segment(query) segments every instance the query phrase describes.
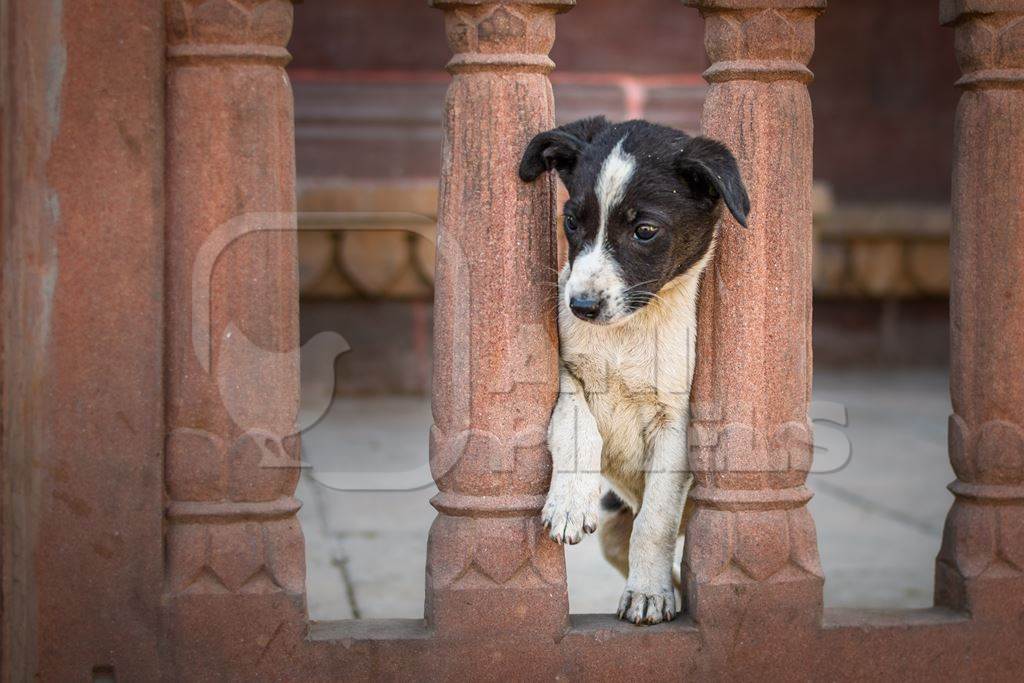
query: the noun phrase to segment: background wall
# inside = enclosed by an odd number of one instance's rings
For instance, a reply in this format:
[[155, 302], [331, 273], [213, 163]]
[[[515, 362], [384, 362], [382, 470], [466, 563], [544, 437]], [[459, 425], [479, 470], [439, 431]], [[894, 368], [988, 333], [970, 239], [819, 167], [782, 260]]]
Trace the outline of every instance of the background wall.
[[[817, 48], [811, 66], [817, 77], [811, 88], [816, 124], [816, 362], [828, 364], [943, 364], [947, 356], [948, 202], [956, 70], [951, 32], [939, 27], [934, 1], [834, 0], [817, 24]], [[448, 57], [439, 13], [423, 3], [398, 0], [308, 0], [297, 8], [290, 71], [295, 86], [300, 208], [319, 211], [408, 212], [432, 219], [440, 154], [440, 116], [448, 76], [442, 68]], [[402, 235], [404, 218], [394, 216], [390, 223], [349, 221], [343, 235], [303, 234], [304, 335], [331, 328], [349, 337], [354, 349], [337, 362], [340, 393], [423, 393], [429, 373], [429, 340], [432, 252], [429, 240]], [[558, 37], [551, 56], [558, 66], [552, 77], [560, 123], [601, 112], [613, 119], [643, 117], [697, 133], [705, 86], [700, 74], [705, 67], [702, 18], [675, 0], [585, 0], [558, 20]]]

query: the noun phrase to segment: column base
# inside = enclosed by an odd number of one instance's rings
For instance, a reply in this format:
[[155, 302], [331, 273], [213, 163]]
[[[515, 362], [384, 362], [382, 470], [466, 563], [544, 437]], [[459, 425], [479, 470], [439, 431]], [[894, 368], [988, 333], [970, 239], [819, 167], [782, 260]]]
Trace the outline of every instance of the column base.
[[568, 596], [565, 581], [565, 568], [562, 548], [548, 539], [538, 517], [460, 517], [440, 513], [431, 528], [428, 545], [426, 602], [425, 615], [428, 626], [442, 636], [449, 634], [461, 637], [515, 632], [519, 635], [542, 638], [559, 637], [568, 627]]

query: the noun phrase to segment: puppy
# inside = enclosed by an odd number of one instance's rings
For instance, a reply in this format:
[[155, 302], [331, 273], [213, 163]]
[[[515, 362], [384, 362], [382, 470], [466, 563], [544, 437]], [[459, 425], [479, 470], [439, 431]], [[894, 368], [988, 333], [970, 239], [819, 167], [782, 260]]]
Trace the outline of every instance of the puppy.
[[[697, 293], [700, 277], [713, 253], [724, 205], [745, 228], [750, 203], [734, 157], [722, 143], [642, 121], [612, 124], [601, 116], [582, 120], [537, 135], [526, 148], [518, 174], [526, 183], [553, 168], [570, 194], [563, 211], [570, 258], [559, 276], [560, 392], [549, 426], [548, 439], [554, 470], [542, 518], [555, 542], [573, 544], [598, 528], [601, 505], [606, 509], [600, 537], [604, 554], [626, 577], [626, 586], [618, 607], [619, 617], [637, 624], [652, 624], [673, 619], [677, 613], [673, 579], [673, 560], [691, 477], [686, 461], [689, 393], [694, 367]], [[612, 489], [601, 501], [601, 475]]]

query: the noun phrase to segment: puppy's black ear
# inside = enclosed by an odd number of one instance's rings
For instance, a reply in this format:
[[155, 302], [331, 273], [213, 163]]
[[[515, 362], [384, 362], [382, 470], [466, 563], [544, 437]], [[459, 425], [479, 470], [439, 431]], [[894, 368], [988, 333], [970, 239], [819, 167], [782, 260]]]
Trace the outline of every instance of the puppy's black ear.
[[580, 120], [535, 136], [528, 145], [523, 155], [519, 169], [519, 175], [522, 180], [528, 182], [535, 180], [543, 172], [554, 169], [558, 172], [564, 183], [568, 184], [581, 152], [599, 133], [610, 125], [603, 115]]
[[675, 158], [675, 167], [696, 197], [707, 199], [712, 208], [720, 196], [738, 223], [746, 229], [750, 207], [750, 201], [734, 156], [723, 143], [704, 137], [696, 137], [689, 140]]

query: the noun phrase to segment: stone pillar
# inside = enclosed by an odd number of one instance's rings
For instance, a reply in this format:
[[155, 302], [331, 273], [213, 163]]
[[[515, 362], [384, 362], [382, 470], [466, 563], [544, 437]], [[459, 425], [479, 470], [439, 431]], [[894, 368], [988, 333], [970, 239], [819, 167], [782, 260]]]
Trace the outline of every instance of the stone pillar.
[[951, 393], [953, 412], [949, 424], [949, 455], [957, 478], [949, 487], [956, 497], [946, 522], [936, 569], [935, 600], [938, 605], [969, 611], [976, 616], [1018, 619], [1024, 614], [1024, 291], [1020, 279], [1024, 269], [1024, 15], [1024, 0], [944, 0], [941, 4], [941, 20], [955, 29], [957, 58], [964, 75], [956, 84], [963, 90], [956, 119], [952, 202], [953, 206], [951, 302]]
[[696, 484], [691, 495], [697, 506], [688, 527], [683, 567], [689, 612], [702, 627], [741, 624], [755, 634], [772, 625], [816, 624], [820, 616], [823, 584], [814, 523], [805, 505], [812, 495], [804, 484], [812, 459], [812, 439], [808, 415], [811, 384], [812, 112], [806, 85], [813, 76], [806, 66], [814, 48], [814, 22], [825, 0], [684, 0], [687, 5], [698, 7], [706, 21], [706, 47], [711, 65], [704, 75], [710, 85], [703, 113], [703, 133], [726, 143], [738, 158], [751, 199], [750, 230], [742, 230], [727, 214], [719, 237], [716, 258], [704, 276], [700, 303], [690, 449]]
[[205, 0], [166, 0], [167, 55], [166, 392], [165, 488], [166, 494], [166, 595], [173, 627], [175, 665], [183, 678], [203, 667], [206, 656], [218, 671], [237, 664], [240, 673], [256, 663], [268, 642], [287, 622], [297, 628], [304, 615], [304, 552], [294, 493], [298, 475], [298, 443], [295, 432], [299, 395], [298, 348], [298, 289], [295, 221], [293, 108], [290, 85], [284, 71], [293, 13], [291, 0]]
[[135, 0], [0, 0], [0, 275], [0, 590], [0, 681], [160, 681], [162, 590], [164, 575], [162, 464], [164, 399], [162, 392], [164, 189], [164, 45], [162, 4]]
[[521, 183], [516, 172], [521, 153], [533, 135], [554, 126], [553, 99], [548, 74], [554, 65], [547, 56], [555, 36], [555, 15], [572, 7], [574, 0], [432, 0], [432, 5], [444, 11], [447, 38], [454, 55], [447, 67], [453, 77], [445, 102], [435, 298], [433, 408], [430, 453], [432, 471], [440, 492], [433, 502], [439, 513], [430, 531], [427, 564], [426, 619], [439, 634], [471, 635], [498, 632], [548, 637], [568, 624], [563, 551], [544, 534], [538, 517], [551, 474], [545, 432], [557, 390], [557, 349], [553, 310], [555, 250], [555, 182]]

